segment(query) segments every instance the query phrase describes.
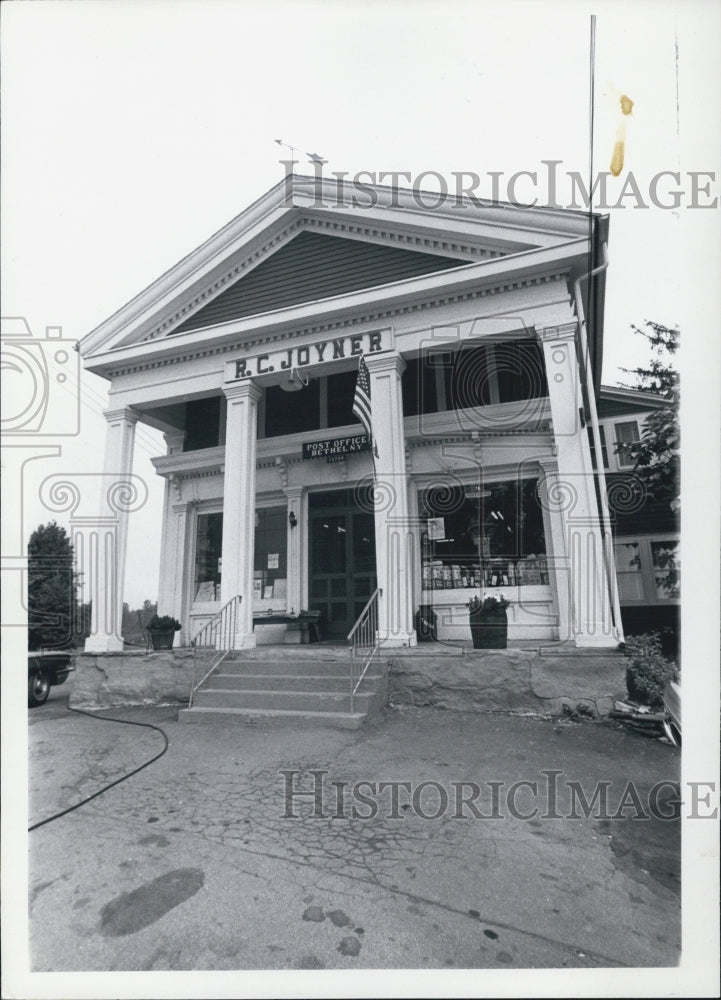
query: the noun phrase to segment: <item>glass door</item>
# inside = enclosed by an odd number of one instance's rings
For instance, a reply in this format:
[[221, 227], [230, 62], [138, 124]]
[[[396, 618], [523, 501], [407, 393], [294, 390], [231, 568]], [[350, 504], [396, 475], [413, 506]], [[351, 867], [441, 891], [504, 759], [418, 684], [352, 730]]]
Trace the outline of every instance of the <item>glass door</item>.
[[345, 639], [356, 621], [376, 586], [374, 519], [372, 514], [348, 508], [330, 507], [323, 510], [310, 510], [310, 610], [321, 611], [321, 633], [324, 639]]

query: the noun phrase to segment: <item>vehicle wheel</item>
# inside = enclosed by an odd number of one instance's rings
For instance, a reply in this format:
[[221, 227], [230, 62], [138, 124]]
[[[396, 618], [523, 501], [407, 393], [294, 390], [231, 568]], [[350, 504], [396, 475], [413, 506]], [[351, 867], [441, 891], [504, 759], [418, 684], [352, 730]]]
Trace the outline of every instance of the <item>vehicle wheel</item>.
[[48, 698], [51, 685], [48, 673], [43, 669], [39, 669], [30, 675], [28, 681], [28, 703], [29, 707], [35, 707], [44, 704]]

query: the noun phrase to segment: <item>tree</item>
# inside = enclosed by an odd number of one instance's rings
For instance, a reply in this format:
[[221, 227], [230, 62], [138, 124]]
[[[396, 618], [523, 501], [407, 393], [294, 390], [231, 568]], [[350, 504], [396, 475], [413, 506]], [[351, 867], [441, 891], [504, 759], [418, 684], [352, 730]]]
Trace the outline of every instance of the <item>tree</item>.
[[[665, 399], [665, 405], [651, 412], [645, 421], [640, 442], [633, 444], [616, 445], [616, 453], [622, 449], [634, 459], [634, 472], [642, 481], [649, 495], [658, 503], [667, 502], [675, 513], [680, 510], [680, 437], [679, 414], [679, 376], [671, 361], [678, 349], [680, 330], [646, 320], [643, 329], [632, 325], [633, 331], [647, 339], [654, 355], [648, 366], [623, 371], [636, 376], [636, 386], [626, 386], [653, 393]], [[678, 596], [680, 572], [676, 555], [676, 545], [672, 543], [664, 547], [657, 547], [658, 569], [664, 571], [662, 576], [657, 576], [657, 581], [665, 590], [668, 596]]]
[[[648, 366], [623, 371], [636, 376], [636, 384], [626, 388], [634, 388], [659, 395], [666, 401], [666, 405], [653, 411], [646, 420], [640, 442], [622, 446], [625, 453], [634, 459], [634, 471], [642, 480], [649, 494], [658, 501], [668, 501], [673, 511], [678, 511], [680, 504], [680, 446], [679, 407], [679, 376], [671, 361], [679, 346], [679, 330], [646, 320], [644, 329], [632, 325], [633, 332], [647, 338], [654, 355]], [[621, 450], [618, 444], [615, 451]]]
[[64, 528], [60, 527], [54, 521], [38, 527], [32, 534], [28, 544], [28, 649], [38, 649], [42, 647], [66, 647], [78, 638], [78, 610], [77, 597], [78, 577], [74, 570], [74, 560], [73, 547]]

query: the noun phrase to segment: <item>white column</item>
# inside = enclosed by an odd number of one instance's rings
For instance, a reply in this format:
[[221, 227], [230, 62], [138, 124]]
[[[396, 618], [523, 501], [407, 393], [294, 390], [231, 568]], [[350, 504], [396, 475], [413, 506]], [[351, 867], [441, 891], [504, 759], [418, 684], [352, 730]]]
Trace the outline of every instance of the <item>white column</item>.
[[413, 586], [412, 573], [413, 535], [409, 514], [401, 382], [405, 361], [397, 354], [366, 357], [371, 383], [371, 403], [374, 438], [378, 453], [375, 462], [376, 477], [374, 495], [377, 580], [382, 592], [379, 602], [379, 633], [381, 645], [385, 647], [414, 646], [416, 641], [413, 619], [412, 594]]
[[563, 642], [574, 638], [572, 621], [569, 564], [566, 548], [565, 526], [563, 517], [564, 505], [570, 501], [559, 480], [558, 467], [556, 459], [540, 459], [539, 463], [541, 474], [539, 485], [545, 533], [547, 562], [555, 609], [558, 619], [558, 638]]
[[543, 345], [558, 470], [552, 485], [551, 496], [556, 496], [564, 527], [563, 535], [570, 583], [570, 635], [578, 646], [611, 647], [618, 645], [618, 633], [613, 629], [607, 571], [607, 557], [604, 553], [602, 526], [596, 495], [588, 438], [583, 418], [583, 405], [575, 341], [576, 323], [537, 330]]
[[[287, 544], [287, 610], [297, 614], [303, 607], [302, 580], [304, 557], [303, 549], [305, 514], [304, 493], [305, 487], [286, 487], [284, 490], [287, 500], [288, 527]], [[291, 514], [296, 522], [295, 527], [291, 523]]]
[[256, 645], [252, 619], [253, 603], [253, 574], [255, 513], [257, 430], [257, 410], [260, 391], [251, 381], [224, 387], [227, 404], [224, 480], [221, 594], [223, 606], [239, 594], [242, 598], [236, 621], [234, 648], [250, 648]]
[[[183, 620], [184, 612], [181, 608], [179, 615], [175, 598], [176, 592], [179, 588], [184, 569], [183, 564], [177, 565], [178, 544], [177, 539], [178, 516], [175, 506], [181, 499], [179, 485], [170, 477], [165, 480], [163, 515], [160, 560], [160, 571], [158, 593], [158, 614], [174, 616], [183, 622], [184, 628], [186, 624]], [[170, 456], [182, 453], [185, 431], [179, 431], [164, 434], [166, 445], [166, 454]], [[184, 559], [189, 556], [183, 552]]]
[[107, 526], [107, 532], [100, 531], [94, 569], [90, 583], [92, 606], [91, 632], [84, 647], [88, 653], [123, 651], [123, 642], [121, 632], [128, 531], [129, 507], [123, 496], [134, 492], [132, 484], [133, 449], [137, 417], [130, 408], [105, 411], [107, 426], [103, 481], [104, 485], [99, 523]]

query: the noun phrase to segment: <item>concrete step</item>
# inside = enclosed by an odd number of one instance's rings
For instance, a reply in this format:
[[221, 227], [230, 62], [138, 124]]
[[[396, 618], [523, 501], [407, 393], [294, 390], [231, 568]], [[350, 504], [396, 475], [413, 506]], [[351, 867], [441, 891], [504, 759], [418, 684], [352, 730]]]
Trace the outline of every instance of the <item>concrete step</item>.
[[352, 655], [352, 650], [350, 646], [343, 644], [334, 645], [308, 644], [306, 645], [284, 645], [262, 646], [249, 649], [231, 651], [229, 659], [241, 661], [288, 660], [295, 662], [310, 660], [315, 661], [348, 661]]
[[[194, 706], [201, 707], [270, 709], [287, 711], [314, 712], [350, 712], [350, 694], [335, 691], [245, 690], [215, 688], [198, 690], [195, 695]], [[365, 712], [373, 696], [373, 691], [355, 695], [354, 704], [356, 711]]]
[[253, 660], [228, 660], [224, 661], [220, 667], [221, 673], [243, 676], [247, 675], [314, 676], [342, 676], [350, 677], [350, 661], [297, 660], [299, 661], [277, 659]]
[[[243, 690], [248, 691], [252, 690], [317, 691], [328, 691], [348, 693], [350, 680], [348, 673], [338, 674], [309, 674], [241, 673], [223, 673], [213, 673], [203, 685], [203, 690], [222, 689]], [[366, 675], [363, 682], [363, 688], [373, 687], [382, 679], [377, 675]]]
[[293, 725], [317, 727], [322, 726], [347, 729], [359, 729], [366, 719], [365, 713], [361, 712], [303, 711], [293, 711], [273, 709], [241, 708], [223, 708], [199, 706], [194, 704], [192, 710], [184, 709], [179, 712], [178, 720], [179, 724], [226, 723], [253, 725], [279, 725], [288, 726]]

